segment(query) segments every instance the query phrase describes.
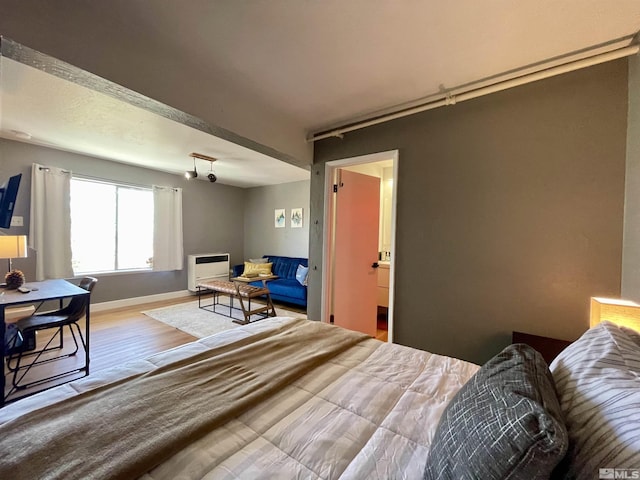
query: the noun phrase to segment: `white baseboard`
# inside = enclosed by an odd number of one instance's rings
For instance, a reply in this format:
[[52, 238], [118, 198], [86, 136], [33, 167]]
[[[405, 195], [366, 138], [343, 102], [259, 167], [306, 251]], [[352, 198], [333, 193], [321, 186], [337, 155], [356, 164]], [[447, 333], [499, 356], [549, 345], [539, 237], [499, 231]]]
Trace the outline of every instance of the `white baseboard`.
[[194, 295], [190, 291], [186, 290], [176, 291], [139, 297], [135, 297], [112, 301], [91, 304], [91, 312], [97, 312], [114, 309], [139, 305], [159, 301], [185, 297]]

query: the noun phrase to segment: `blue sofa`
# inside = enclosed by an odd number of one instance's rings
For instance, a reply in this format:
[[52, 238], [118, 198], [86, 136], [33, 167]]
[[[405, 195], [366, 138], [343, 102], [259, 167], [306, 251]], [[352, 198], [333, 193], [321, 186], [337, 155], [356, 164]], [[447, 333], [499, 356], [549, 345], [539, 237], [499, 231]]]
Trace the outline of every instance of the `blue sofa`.
[[[272, 299], [300, 306], [306, 308], [307, 306], [307, 286], [301, 284], [296, 278], [296, 273], [299, 264], [308, 267], [308, 259], [304, 258], [269, 255], [264, 255], [272, 265], [272, 273], [280, 278], [268, 282], [268, 287], [270, 291]], [[237, 276], [241, 275], [244, 269], [244, 264], [233, 266], [233, 276]], [[262, 281], [250, 282], [250, 285], [262, 286]]]

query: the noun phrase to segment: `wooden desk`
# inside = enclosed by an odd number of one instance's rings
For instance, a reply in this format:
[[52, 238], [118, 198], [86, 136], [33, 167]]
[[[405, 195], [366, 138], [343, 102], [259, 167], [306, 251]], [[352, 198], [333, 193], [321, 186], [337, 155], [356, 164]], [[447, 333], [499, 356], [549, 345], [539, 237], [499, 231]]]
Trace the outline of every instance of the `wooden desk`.
[[[27, 293], [22, 293], [16, 290], [0, 289], [0, 360], [2, 363], [3, 373], [0, 380], [0, 408], [8, 401], [5, 397], [5, 378], [4, 374], [5, 352], [5, 308], [25, 304], [40, 304], [36, 306], [36, 312], [45, 301], [56, 300], [86, 295], [90, 295], [90, 292], [63, 279], [56, 279], [37, 282], [28, 282], [24, 286], [33, 289]], [[87, 306], [85, 318], [86, 323], [85, 328], [85, 340], [86, 344], [85, 353], [86, 375], [89, 375], [89, 329], [90, 317], [89, 306]], [[28, 396], [28, 394], [10, 399], [12, 401]]]

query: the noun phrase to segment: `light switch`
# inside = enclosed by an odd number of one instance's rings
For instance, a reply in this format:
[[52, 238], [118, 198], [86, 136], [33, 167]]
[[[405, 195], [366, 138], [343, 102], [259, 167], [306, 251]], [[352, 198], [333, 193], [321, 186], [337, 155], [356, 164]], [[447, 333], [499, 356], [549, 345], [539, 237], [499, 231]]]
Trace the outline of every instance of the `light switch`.
[[10, 226], [13, 227], [20, 227], [24, 225], [22, 216], [13, 216], [11, 222]]

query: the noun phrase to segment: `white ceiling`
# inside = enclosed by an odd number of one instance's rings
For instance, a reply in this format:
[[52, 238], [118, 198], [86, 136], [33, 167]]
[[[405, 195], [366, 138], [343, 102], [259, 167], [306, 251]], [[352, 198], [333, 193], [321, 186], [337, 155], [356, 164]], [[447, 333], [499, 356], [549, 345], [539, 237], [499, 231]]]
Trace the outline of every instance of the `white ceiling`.
[[[490, 0], [486, 1], [468, 0], [284, 0], [250, 1], [193, 0], [182, 2], [112, 0], [74, 4], [72, 18], [135, 29], [135, 38], [179, 59], [212, 85], [229, 85], [259, 104], [290, 118], [300, 127], [301, 136], [337, 126], [433, 96], [440, 92], [559, 57], [584, 55], [583, 50], [598, 47], [600, 52], [629, 44], [640, 29], [640, 0]], [[199, 132], [99, 98], [99, 94], [78, 92], [67, 86], [57, 86], [55, 91], [66, 91], [77, 100], [60, 104], [49, 93], [53, 87], [42, 85], [36, 75], [20, 73], [20, 81], [31, 85], [29, 110], [16, 98], [15, 116], [7, 113], [12, 101], [3, 85], [2, 129], [26, 130], [47, 142], [76, 152], [94, 148], [90, 154], [172, 171], [184, 171], [190, 162], [184, 153], [194, 151], [222, 158], [213, 165], [221, 182], [241, 186], [280, 183], [308, 177], [309, 172]], [[45, 111], [63, 112], [66, 126], [47, 124]], [[91, 104], [91, 118], [81, 112]], [[110, 114], [114, 114], [119, 123], [109, 123]], [[197, 167], [208, 171], [208, 161]], [[100, 137], [107, 139], [100, 147]]]

